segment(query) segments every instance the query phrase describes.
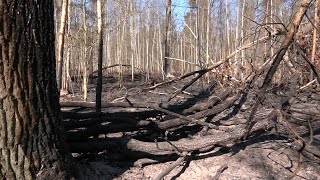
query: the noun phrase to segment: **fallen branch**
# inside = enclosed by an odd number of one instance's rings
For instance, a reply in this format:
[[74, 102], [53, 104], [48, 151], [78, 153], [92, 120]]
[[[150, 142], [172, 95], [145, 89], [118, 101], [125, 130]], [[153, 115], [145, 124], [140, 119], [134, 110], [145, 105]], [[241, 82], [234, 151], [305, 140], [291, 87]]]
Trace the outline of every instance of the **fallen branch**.
[[216, 96], [211, 96], [208, 101], [209, 102], [202, 103], [198, 103], [191, 107], [187, 109], [183, 110], [183, 114], [189, 114], [196, 111], [200, 111], [208, 109], [212, 107], [217, 103], [219, 102], [223, 102], [231, 93], [232, 92], [232, 88], [227, 88], [227, 89], [218, 95]]
[[[104, 70], [115, 67], [120, 66], [129, 68], [133, 66], [129, 65], [123, 64], [115, 64], [113, 65], [107, 66], [102, 68], [102, 70]], [[90, 76], [94, 76], [92, 75], [97, 74], [98, 70], [94, 71], [90, 74]], [[134, 67], [135, 69], [139, 69], [140, 71], [140, 68]]]
[[238, 98], [239, 100], [240, 93], [237, 94], [237, 95], [227, 98], [225, 101], [220, 104], [217, 105], [212, 108], [207, 110], [201, 111], [192, 115], [188, 116], [188, 118], [194, 120], [192, 121], [187, 121], [183, 119], [178, 118], [165, 121], [161, 122], [156, 122], [158, 128], [163, 129], [167, 129], [176, 127], [189, 124], [197, 120], [197, 122], [203, 122], [200, 120], [206, 117], [215, 115], [231, 107]]
[[182, 163], [187, 157], [188, 152], [187, 154], [187, 152], [183, 152], [181, 157], [179, 157], [176, 161], [171, 164], [170, 165], [170, 166], [159, 174], [155, 179], [156, 180], [161, 180], [168, 174], [176, 167]]
[[[247, 49], [255, 45], [265, 41], [274, 37], [275, 36], [281, 35], [283, 33], [277, 33], [279, 34], [274, 34], [274, 36], [265, 36], [259, 39], [245, 45], [241, 47], [238, 47], [237, 50], [236, 50], [230, 54], [224, 59], [219, 61], [204, 69], [195, 71], [188, 73], [185, 74], [176, 78], [172, 79], [171, 80], [156, 84], [153, 86], [146, 88], [143, 89], [145, 90], [151, 90], [163, 85], [172, 83], [186, 78], [196, 74], [200, 74], [194, 79], [198, 79], [202, 76], [208, 72], [213, 70], [214, 69], [227, 62], [234, 56], [239, 52], [243, 50]], [[193, 82], [193, 81], [194, 80], [190, 81]]]
[[249, 119], [247, 123], [247, 132], [249, 132], [252, 126], [253, 126], [252, 121], [255, 114], [258, 108], [259, 104], [261, 104], [265, 97], [266, 91], [269, 86], [274, 75], [280, 63], [288, 49], [292, 43], [294, 39], [294, 36], [298, 30], [300, 24], [302, 20], [302, 19], [310, 5], [312, 0], [304, 0], [303, 2], [302, 0], [300, 7], [294, 17], [293, 20], [292, 24], [288, 31], [282, 44], [280, 50], [277, 54], [273, 62], [268, 71], [261, 88], [257, 98], [256, 103], [252, 111], [251, 112]]
[[223, 172], [224, 171], [229, 167], [225, 164], [221, 166], [217, 171], [214, 177], [210, 178], [213, 180], [218, 180], [221, 175]]
[[[163, 104], [145, 103], [139, 103], [128, 101], [124, 102], [120, 102], [114, 103], [102, 102], [101, 105], [102, 108], [113, 107], [123, 107], [130, 108], [128, 107], [141, 108], [150, 108], [176, 117], [182, 120], [184, 120], [184, 122], [191, 123], [195, 123], [200, 125], [207, 126], [211, 128], [212, 128], [216, 127], [212, 124], [205, 122], [200, 121], [192, 117], [191, 118], [177, 113], [171, 111], [166, 109], [162, 108]], [[73, 106], [88, 107], [93, 108], [95, 107], [95, 103], [93, 102], [61, 102], [61, 106], [66, 107], [75, 107]]]
[[305, 54], [302, 50], [302, 49], [299, 44], [295, 42], [295, 44], [299, 53], [307, 63], [310, 67], [312, 71], [316, 77], [317, 80], [320, 85], [320, 79], [318, 71], [318, 69], [314, 64]]
[[142, 128], [146, 128], [152, 122], [148, 121], [144, 121], [144, 123], [131, 124], [129, 123], [112, 123], [103, 125], [101, 124], [95, 124], [90, 126], [83, 129], [77, 129], [66, 132], [67, 139], [68, 141], [72, 141], [83, 140], [89, 137], [95, 137], [101, 134], [115, 133], [120, 132], [129, 132], [133, 131], [142, 130]]

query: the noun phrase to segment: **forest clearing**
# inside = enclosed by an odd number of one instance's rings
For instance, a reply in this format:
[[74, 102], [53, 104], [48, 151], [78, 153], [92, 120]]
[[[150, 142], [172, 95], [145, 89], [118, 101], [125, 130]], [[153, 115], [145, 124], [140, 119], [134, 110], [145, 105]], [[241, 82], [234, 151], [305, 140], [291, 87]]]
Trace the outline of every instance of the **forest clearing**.
[[28, 1], [24, 3], [14, 0], [0, 0], [0, 37], [2, 53], [0, 61], [0, 179], [177, 179], [203, 179], [207, 180], [252, 179], [320, 179], [320, 91], [319, 10], [320, 0], [277, 1], [271, 0], [140, 0], [61, 0]]

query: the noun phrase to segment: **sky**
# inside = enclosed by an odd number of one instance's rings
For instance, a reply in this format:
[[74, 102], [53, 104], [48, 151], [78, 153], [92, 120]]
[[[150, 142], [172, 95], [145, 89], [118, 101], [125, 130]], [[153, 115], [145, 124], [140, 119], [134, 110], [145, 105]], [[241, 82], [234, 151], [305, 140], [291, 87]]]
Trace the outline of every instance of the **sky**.
[[176, 18], [175, 21], [177, 29], [183, 29], [184, 23], [183, 24], [184, 19], [184, 15], [189, 11], [188, 4], [188, 0], [172, 0], [172, 12], [174, 17]]

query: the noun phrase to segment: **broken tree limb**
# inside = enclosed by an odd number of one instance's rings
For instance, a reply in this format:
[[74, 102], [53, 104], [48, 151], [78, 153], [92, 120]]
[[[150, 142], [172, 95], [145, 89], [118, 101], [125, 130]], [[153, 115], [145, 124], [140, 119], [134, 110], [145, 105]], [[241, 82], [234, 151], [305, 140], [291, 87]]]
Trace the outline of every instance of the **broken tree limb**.
[[253, 125], [252, 123], [253, 117], [256, 112], [258, 108], [259, 104], [261, 104], [265, 97], [266, 91], [269, 86], [274, 75], [280, 63], [288, 49], [292, 43], [294, 39], [294, 37], [298, 30], [300, 24], [304, 16], [312, 1], [313, 0], [303, 0], [300, 5], [300, 7], [296, 13], [293, 19], [293, 21], [287, 33], [286, 33], [284, 41], [281, 46], [280, 50], [277, 54], [271, 66], [268, 71], [261, 88], [260, 89], [260, 93], [258, 93], [257, 101], [256, 102], [255, 107], [252, 111], [248, 120], [247, 125], [247, 131], [248, 133]]
[[190, 114], [190, 113], [204, 110], [208, 109], [214, 106], [216, 103], [224, 101], [231, 93], [232, 92], [232, 88], [227, 88], [227, 89], [223, 91], [223, 92], [216, 96], [211, 96], [208, 101], [209, 102], [202, 103], [198, 103], [191, 107], [182, 111], [183, 114]]
[[299, 44], [295, 42], [295, 46], [296, 46], [299, 53], [307, 63], [310, 67], [312, 71], [316, 77], [316, 78], [318, 82], [319, 85], [320, 83], [320, 78], [318, 69], [314, 64], [305, 54]]
[[176, 78], [163, 82], [156, 84], [150, 87], [145, 88], [142, 90], [152, 90], [160, 86], [172, 83], [176, 81], [178, 81], [184, 79], [188, 77], [196, 74], [204, 70], [197, 70], [199, 71], [195, 71], [188, 73], [185, 74]]
[[85, 128], [86, 129], [74, 130], [66, 132], [67, 140], [69, 141], [73, 141], [82, 140], [93, 136], [93, 137], [97, 136], [101, 134], [115, 133], [120, 132], [128, 132], [132, 131], [141, 130], [142, 127], [145, 127], [151, 123], [148, 121], [144, 121], [147, 123], [145, 124], [140, 124], [120, 123], [115, 123], [103, 125], [101, 124], [95, 124]]
[[[105, 108], [108, 107], [122, 107], [126, 108], [130, 107], [137, 108], [148, 108], [161, 112], [174, 116], [180, 119], [184, 120], [185, 123], [194, 123], [211, 128], [215, 128], [215, 125], [206, 122], [200, 121], [194, 118], [191, 118], [187, 116], [182, 115], [160, 107], [163, 104], [147, 103], [139, 103], [128, 101], [124, 102], [120, 102], [114, 103], [103, 102], [101, 103], [101, 107]], [[91, 107], [91, 108], [95, 107], [95, 103], [93, 102], [61, 102], [62, 106], [67, 107], [72, 107], [76, 106], [85, 107]]]
[[[127, 108], [140, 108], [153, 109], [158, 106], [165, 109], [169, 109], [173, 108], [176, 110], [180, 110], [186, 108], [186, 106], [174, 105], [168, 103], [164, 103], [156, 104], [158, 103], [139, 102], [133, 102], [126, 100], [127, 101], [119, 102], [105, 102], [105, 101], [101, 103], [101, 107], [104, 108], [118, 107]], [[61, 107], [80, 107], [91, 108], [95, 108], [95, 102], [77, 101], [63, 101], [59, 103]]]
[[[213, 70], [214, 69], [227, 62], [240, 51], [247, 49], [254, 45], [264, 41], [271, 38], [272, 37], [277, 36], [283, 34], [282, 30], [281, 32], [277, 32], [275, 33], [271, 36], [266, 36], [261, 38], [246, 45], [241, 47], [232, 53], [223, 60], [221, 60], [210, 66], [204, 69], [188, 73], [188, 76], [184, 75], [184, 77], [183, 79], [192, 75], [197, 74], [198, 74], [197, 76], [193, 78], [190, 82], [179, 90], [178, 90], [170, 97], [168, 101], [169, 101], [175, 97], [186, 89], [208, 72]], [[178, 76], [177, 80], [173, 79], [174, 80], [167, 81], [170, 83], [182, 79], [179, 77]], [[158, 84], [160, 85], [167, 84], [165, 81], [164, 83]], [[154, 88], [158, 87], [159, 86], [155, 85]]]
[[[109, 139], [88, 139], [83, 141], [73, 142], [69, 142], [71, 152], [83, 153], [86, 152], [97, 152], [105, 150], [111, 150], [120, 149], [126, 151], [132, 151], [145, 153], [153, 155], [162, 155], [175, 154], [176, 148], [181, 152], [187, 152], [207, 150], [209, 147], [213, 147], [217, 145], [225, 146], [226, 144], [230, 144], [234, 143], [239, 140], [244, 136], [246, 131], [245, 126], [239, 125], [240, 126], [233, 131], [228, 133], [222, 132], [216, 133], [213, 135], [209, 135], [194, 139], [182, 139], [178, 141], [171, 141], [170, 143], [166, 141], [162, 142], [145, 142], [134, 139], [129, 137]], [[250, 134], [260, 134], [271, 128], [269, 121], [261, 121], [256, 123], [252, 129]]]
[[[106, 102], [102, 102], [101, 105], [102, 108], [118, 107], [129, 108], [151, 108], [156, 105], [154, 103], [150, 103], [138, 102], [139, 103], [124, 101], [126, 102], [112, 102], [114, 103]], [[60, 102], [60, 106], [63, 107], [82, 107], [91, 108], [95, 108], [95, 102], [77, 101], [67, 101], [65, 102]]]
[[215, 106], [211, 109], [206, 109], [208, 110], [201, 111], [192, 115], [192, 117], [197, 118], [202, 118], [215, 115], [229, 108], [234, 105], [235, 101], [238, 100], [241, 94], [240, 91], [239, 93], [231, 97], [227, 98], [224, 102], [219, 104]]
[[203, 76], [207, 71], [200, 71], [198, 75], [194, 78], [187, 84], [180, 89], [175, 92], [168, 100], [169, 101], [171, 100], [179, 94], [185, 90], [189, 87], [195, 82]]
[[[198, 120], [198, 122], [202, 122], [201, 119], [203, 119], [203, 118], [217, 114], [231, 107], [238, 98], [239, 100], [240, 93], [226, 99], [225, 101], [220, 104], [217, 105], [210, 109], [202, 111], [199, 112], [189, 116], [187, 117], [196, 120]], [[174, 128], [180, 126], [189, 124], [195, 121], [188, 121], [178, 118], [175, 119], [173, 119], [161, 122], [156, 122], [157, 127], [164, 130], [165, 129]]]
[[[133, 66], [125, 64], [115, 64], [113, 65], [107, 66], [102, 68], [102, 70], [104, 70], [115, 67], [119, 66], [120, 67], [125, 67], [129, 68]], [[90, 76], [94, 76], [93, 75], [98, 73], [98, 70], [94, 71], [90, 74]], [[141, 70], [141, 69], [137, 67], [132, 67], [139, 70]]]
[[172, 83], [186, 78], [196, 74], [201, 74], [200, 76], [196, 76], [195, 79], [198, 79], [205, 74], [210, 71], [229, 61], [229, 60], [239, 52], [243, 50], [245, 50], [257, 44], [264, 42], [269, 39], [274, 38], [272, 37], [280, 35], [283, 33], [276, 33], [278, 34], [274, 34], [274, 36], [265, 36], [259, 39], [249, 43], [243, 46], [237, 48], [237, 50], [236, 50], [230, 54], [224, 59], [219, 61], [204, 69], [191, 72], [185, 74], [176, 78], [172, 79], [171, 80], [156, 84], [153, 86], [146, 88], [142, 89], [145, 90], [152, 90], [160, 86]]

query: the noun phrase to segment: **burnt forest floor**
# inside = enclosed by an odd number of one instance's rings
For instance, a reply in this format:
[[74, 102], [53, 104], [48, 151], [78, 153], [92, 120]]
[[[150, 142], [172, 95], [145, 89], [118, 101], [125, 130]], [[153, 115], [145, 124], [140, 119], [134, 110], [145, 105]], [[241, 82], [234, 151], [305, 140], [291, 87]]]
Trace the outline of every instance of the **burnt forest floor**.
[[[61, 105], [67, 132], [67, 139], [70, 144], [72, 153], [77, 162], [76, 169], [76, 174], [79, 179], [155, 179], [171, 165], [177, 163], [164, 179], [287, 179], [320, 179], [320, 94], [316, 88], [300, 91], [298, 85], [292, 88], [290, 82], [274, 85], [268, 89], [266, 97], [259, 105], [253, 119], [256, 123], [252, 129], [259, 129], [245, 138], [232, 138], [228, 141], [199, 148], [191, 151], [179, 149], [179, 142], [193, 142], [195, 147], [206, 137], [229, 136], [238, 133], [238, 129], [245, 128], [251, 112], [255, 105], [256, 97], [259, 92], [258, 85], [241, 92], [242, 83], [222, 82], [214, 80], [202, 80], [198, 81], [168, 101], [171, 96], [190, 81], [181, 80], [154, 88], [149, 88], [163, 81], [159, 78], [154, 78], [146, 82], [144, 76], [137, 74], [133, 82], [130, 75], [123, 77], [123, 82], [118, 82], [118, 74], [104, 77], [102, 101], [112, 103], [106, 108], [102, 108], [102, 113], [97, 115], [95, 109], [86, 105], [74, 107]], [[147, 146], [139, 152], [139, 148], [115, 141], [122, 138], [132, 138], [143, 143], [150, 143], [164, 142], [172, 145], [172, 151], [164, 150], [148, 151]], [[83, 102], [80, 84], [74, 83], [69, 94], [60, 98], [60, 102]], [[179, 119], [176, 114], [186, 117], [201, 117], [201, 122], [197, 121], [183, 124], [166, 129], [161, 127], [161, 123]], [[98, 142], [102, 139], [113, 141], [109, 145], [101, 144], [103, 148], [95, 150], [89, 149], [93, 141]], [[89, 84], [88, 97], [87, 102], [95, 102], [95, 84]], [[203, 122], [213, 124], [216, 128], [211, 128], [200, 123]], [[132, 107], [124, 106], [120, 103], [133, 104]], [[209, 116], [199, 114], [203, 111], [209, 113]], [[260, 129], [259, 123], [267, 123]], [[176, 161], [183, 156], [181, 163]], [[218, 110], [212, 113], [216, 106]], [[86, 141], [91, 142], [86, 147]], [[289, 100], [283, 102], [284, 97]], [[144, 126], [138, 123], [147, 123]], [[225, 101], [231, 103], [224, 105]], [[291, 93], [293, 88], [296, 93]], [[176, 148], [174, 142], [178, 142]], [[198, 105], [202, 107], [193, 108]], [[238, 98], [233, 99], [237, 94]], [[171, 114], [164, 111], [168, 110]], [[161, 109], [157, 109], [160, 105]]]

